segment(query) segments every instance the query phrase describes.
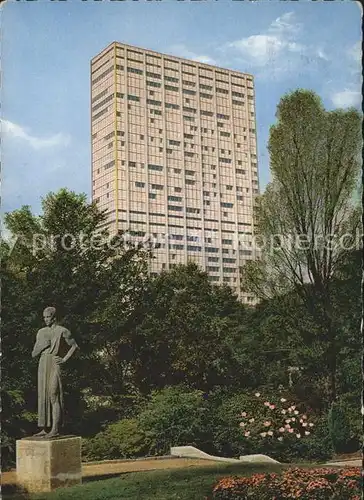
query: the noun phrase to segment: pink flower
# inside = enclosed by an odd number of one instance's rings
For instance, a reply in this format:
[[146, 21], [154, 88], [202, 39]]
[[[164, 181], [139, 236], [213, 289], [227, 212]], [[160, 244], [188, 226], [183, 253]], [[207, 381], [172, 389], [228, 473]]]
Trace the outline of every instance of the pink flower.
[[288, 401], [284, 398], [281, 398], [280, 400], [281, 402], [285, 402]]
[[302, 422], [303, 424], [303, 419], [302, 418], [299, 420], [301, 424]]
[[266, 406], [270, 406], [270, 403], [266, 401], [267, 402], [264, 402], [265, 407]]
[[292, 405], [291, 407], [293, 411], [294, 409], [295, 411], [296, 407]]
[[259, 434], [263, 437], [266, 437], [267, 433], [265, 432], [263, 432]]
[[298, 438], [301, 438], [301, 434], [296, 434], [297, 439]]
[[311, 434], [310, 433], [309, 431], [305, 431], [305, 434], [306, 436]]
[[282, 428], [279, 428], [279, 432], [285, 432], [285, 428], [284, 427], [280, 427]]
[[283, 437], [279, 437], [277, 438], [279, 441], [283, 441]]
[[260, 397], [260, 393], [258, 392], [256, 393], [255, 394], [256, 397]]
[[282, 414], [286, 414], [286, 410], [284, 408], [281, 412]]
[[240, 427], [245, 427], [246, 425], [244, 422], [240, 422], [239, 426], [240, 424]]
[[264, 426], [268, 427], [269, 425], [270, 427], [271, 423], [270, 421], [266, 421], [265, 423], [264, 421]]
[[294, 412], [295, 415], [298, 415], [299, 413], [296, 409]]
[[288, 430], [289, 433], [293, 433], [295, 431], [291, 428], [289, 429]]
[[293, 416], [291, 420], [293, 421], [291, 422], [293, 422], [297, 421], [296, 420]]
[[303, 419], [307, 419], [307, 416], [306, 415], [302, 415], [302, 416]]
[[308, 427], [312, 427], [315, 425], [312, 423], [307, 424], [310, 426]]
[[249, 423], [253, 423], [255, 420], [256, 419], [253, 418], [249, 419]]
[[249, 437], [250, 435], [250, 431], [246, 431], [244, 434], [245, 437]]
[[246, 417], [247, 413], [246, 412], [242, 412], [241, 415], [242, 417]]
[[273, 403], [271, 406], [270, 404], [270, 409], [275, 409], [275, 405]]
[[303, 427], [307, 427], [308, 423], [307, 425], [307, 422], [303, 422], [302, 425]]
[[288, 424], [287, 423], [284, 427], [287, 429], [290, 429], [290, 425]]
[[273, 432], [272, 431], [268, 431], [267, 433], [269, 436], [273, 436]]

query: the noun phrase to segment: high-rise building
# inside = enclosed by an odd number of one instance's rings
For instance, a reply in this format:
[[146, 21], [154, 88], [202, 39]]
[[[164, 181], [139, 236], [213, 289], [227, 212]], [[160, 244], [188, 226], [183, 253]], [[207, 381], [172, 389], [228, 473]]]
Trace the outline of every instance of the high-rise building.
[[114, 42], [91, 60], [92, 183], [93, 197], [101, 209], [107, 209], [107, 223], [112, 230], [122, 229], [138, 240], [153, 238], [159, 245], [150, 264], [150, 272], [155, 273], [172, 268], [178, 264], [193, 260], [208, 273], [212, 282], [230, 284], [245, 303], [255, 299], [240, 293], [239, 267], [248, 259], [254, 258], [254, 210], [258, 184], [254, 82], [252, 75]]

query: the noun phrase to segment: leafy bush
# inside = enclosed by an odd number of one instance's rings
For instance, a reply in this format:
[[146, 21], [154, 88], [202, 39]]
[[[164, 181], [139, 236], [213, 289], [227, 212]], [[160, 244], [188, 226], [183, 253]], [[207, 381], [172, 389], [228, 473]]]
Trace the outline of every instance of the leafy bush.
[[331, 469], [327, 468], [307, 469], [291, 468], [280, 474], [273, 473], [267, 474], [255, 474], [250, 477], [234, 478], [222, 478], [213, 489], [212, 499], [220, 500], [250, 499], [254, 500], [291, 499], [298, 498], [302, 500], [360, 500], [361, 480], [360, 467], [347, 469]]
[[[334, 450], [338, 453], [345, 453], [357, 451], [359, 447], [359, 439], [360, 435], [355, 425], [355, 411], [345, 404], [345, 400], [343, 399], [336, 402], [332, 403], [328, 416], [329, 432]], [[358, 415], [360, 410], [358, 407], [357, 411]]]
[[135, 458], [143, 456], [147, 453], [149, 446], [148, 440], [135, 419], [125, 419], [109, 425], [105, 430], [100, 432], [94, 438], [83, 439], [83, 459], [87, 461], [98, 460], [118, 459], [125, 458]]
[[157, 455], [169, 454], [171, 446], [190, 445], [204, 448], [204, 444], [209, 440], [209, 435], [206, 424], [207, 420], [207, 412], [208, 408], [201, 391], [195, 390], [191, 391], [179, 386], [166, 388], [160, 391], [154, 391], [149, 402], [138, 418], [139, 423], [150, 442], [150, 454]]
[[297, 407], [279, 394], [265, 399], [261, 397], [260, 392], [254, 395], [246, 394], [238, 394], [225, 400], [217, 410], [213, 432], [213, 441], [216, 452], [225, 456], [238, 456], [244, 454], [264, 453], [282, 462], [288, 462], [307, 459], [324, 460], [331, 456], [332, 450], [325, 420], [315, 419], [315, 425], [311, 420], [311, 415], [307, 412], [300, 412]]

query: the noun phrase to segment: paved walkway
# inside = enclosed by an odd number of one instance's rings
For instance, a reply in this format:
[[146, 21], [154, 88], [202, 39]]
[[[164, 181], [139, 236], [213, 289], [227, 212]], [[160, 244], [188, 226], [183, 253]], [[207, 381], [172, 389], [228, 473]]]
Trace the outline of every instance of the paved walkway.
[[[167, 458], [165, 459], [147, 459], [131, 461], [110, 461], [102, 463], [92, 464], [82, 464], [82, 474], [83, 478], [94, 477], [101, 477], [107, 475], [115, 475], [124, 473], [168, 469], [183, 468], [201, 466], [216, 466], [218, 462], [211, 460], [182, 458]], [[1, 485], [16, 485], [16, 473], [13, 469], [12, 471], [1, 473]], [[324, 465], [331, 466], [339, 466], [362, 467], [362, 459], [355, 459], [338, 462], [330, 462]]]
[[[124, 462], [109, 462], [94, 464], [82, 464], [82, 476], [83, 478], [100, 476], [109, 475], [143, 471], [148, 471], [162, 469], [171, 469], [192, 467], [201, 466], [209, 466], [216, 465], [217, 462], [200, 459], [172, 458], [165, 459], [149, 459]], [[13, 471], [5, 472], [1, 474], [1, 483], [4, 485], [16, 484], [16, 473], [14, 469]]]

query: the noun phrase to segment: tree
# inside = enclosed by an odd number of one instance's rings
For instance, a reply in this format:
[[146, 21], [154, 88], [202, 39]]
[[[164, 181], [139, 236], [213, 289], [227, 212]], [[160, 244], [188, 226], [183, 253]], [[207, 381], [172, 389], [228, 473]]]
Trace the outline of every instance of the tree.
[[135, 380], [142, 391], [147, 393], [152, 389], [183, 383], [200, 390], [208, 391], [215, 386], [242, 383], [239, 379], [241, 372], [235, 354], [236, 336], [237, 328], [247, 316], [246, 308], [240, 303], [229, 288], [215, 286], [210, 283], [206, 274], [200, 270], [196, 264], [190, 263], [186, 266], [180, 265], [169, 272], [162, 273], [152, 281], [143, 301], [145, 306], [142, 322], [138, 325], [133, 341]]
[[332, 285], [336, 270], [347, 254], [348, 246], [354, 247], [360, 223], [359, 209], [353, 196], [358, 182], [361, 145], [361, 118], [358, 112], [352, 109], [346, 111], [340, 110], [326, 111], [317, 95], [310, 91], [298, 90], [281, 98], [277, 111], [277, 123], [271, 127], [269, 143], [270, 165], [273, 179], [260, 199], [257, 219], [258, 231], [264, 246], [260, 260], [247, 264], [243, 270], [245, 289], [256, 294], [260, 298], [279, 296], [293, 289], [300, 296], [308, 311], [314, 315], [326, 344], [325, 357], [329, 373], [330, 399], [335, 401], [338, 347], [337, 342], [337, 326], [334, 319]]
[[[88, 203], [85, 196], [63, 189], [56, 193], [51, 193], [43, 199], [41, 215], [35, 216], [27, 206], [6, 215], [5, 221], [8, 229], [18, 239], [12, 251], [3, 244], [2, 249], [1, 273], [4, 287], [2, 319], [3, 359], [3, 392], [23, 398], [25, 410], [36, 410], [36, 363], [29, 358], [36, 332], [42, 325], [42, 311], [47, 306], [56, 306], [58, 320], [72, 331], [80, 347], [79, 353], [67, 363], [65, 368], [67, 399], [73, 404], [66, 404], [68, 420], [73, 422], [73, 430], [81, 425], [83, 402], [81, 391], [87, 388], [113, 394], [124, 391], [124, 380], [118, 364], [114, 361], [117, 344], [123, 344], [125, 336], [142, 296], [147, 274], [146, 253], [141, 249], [125, 246], [121, 235], [113, 236], [99, 227], [105, 220], [105, 216], [94, 203]], [[106, 360], [100, 353], [107, 352], [112, 357]]]

